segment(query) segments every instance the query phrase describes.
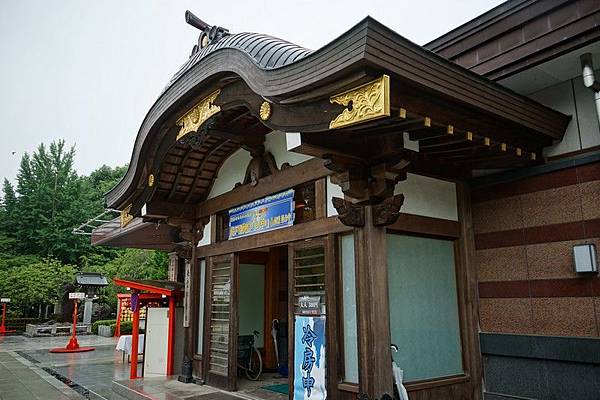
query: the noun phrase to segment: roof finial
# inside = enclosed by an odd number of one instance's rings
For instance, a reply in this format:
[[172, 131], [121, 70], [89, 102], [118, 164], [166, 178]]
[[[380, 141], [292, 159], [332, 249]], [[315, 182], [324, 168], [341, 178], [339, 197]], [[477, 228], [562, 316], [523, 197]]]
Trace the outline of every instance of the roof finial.
[[229, 30], [218, 26], [211, 26], [199, 18], [190, 11], [186, 9], [185, 18], [187, 23], [201, 31], [197, 45], [195, 45], [190, 56], [191, 57], [197, 53], [200, 49], [217, 42], [222, 38], [229, 35]]

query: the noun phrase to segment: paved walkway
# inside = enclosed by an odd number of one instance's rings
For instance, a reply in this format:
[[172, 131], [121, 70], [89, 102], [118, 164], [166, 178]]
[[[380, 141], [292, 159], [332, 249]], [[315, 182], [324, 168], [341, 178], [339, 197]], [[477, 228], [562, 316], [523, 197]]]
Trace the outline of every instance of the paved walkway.
[[[113, 375], [115, 367], [120, 370], [124, 368], [120, 362], [119, 353], [114, 353], [115, 339], [92, 335], [77, 337], [81, 346], [96, 346], [96, 350], [88, 353], [54, 354], [47, 352], [52, 347], [65, 347], [69, 337], [28, 338], [21, 336], [12, 336], [0, 337], [0, 400], [42, 400], [109, 399], [111, 379], [124, 379], [122, 374]], [[86, 383], [102, 392], [106, 397], [95, 394], [76, 380]]]
[[33, 366], [30, 362], [20, 357], [15, 352], [0, 352], [0, 399], [5, 400], [74, 400], [83, 399], [85, 398], [72, 389], [41, 369]]
[[129, 381], [129, 363], [123, 363], [121, 353], [114, 350], [118, 338], [106, 338], [91, 335], [78, 337], [81, 346], [94, 346], [95, 350], [90, 352], [57, 354], [48, 352], [51, 347], [65, 347], [68, 337], [26, 338], [22, 336], [0, 337], [0, 400], [77, 400], [86, 399], [99, 400], [124, 399], [119, 394], [113, 395], [113, 381], [119, 381], [115, 386], [123, 392], [127, 388], [134, 388], [139, 394], [148, 393], [148, 398], [161, 399], [197, 398], [199, 400], [237, 400], [241, 399], [285, 400], [288, 396], [263, 389], [267, 385], [287, 383], [286, 379], [281, 378], [276, 374], [265, 373], [259, 382], [252, 382], [241, 378], [239, 391], [234, 393], [226, 393], [216, 388], [191, 384], [182, 384], [172, 377], [139, 379], [134, 381]]

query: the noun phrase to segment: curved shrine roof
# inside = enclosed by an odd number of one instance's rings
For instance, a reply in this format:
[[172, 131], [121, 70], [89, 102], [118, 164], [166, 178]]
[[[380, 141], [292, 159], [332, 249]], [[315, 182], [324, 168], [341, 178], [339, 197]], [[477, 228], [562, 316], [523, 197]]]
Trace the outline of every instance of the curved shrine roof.
[[[413, 43], [368, 16], [339, 37], [315, 51], [264, 34], [248, 33], [229, 34], [222, 28], [200, 48], [196, 47], [190, 58], [175, 74], [147, 114], [139, 129], [128, 170], [122, 181], [105, 196], [109, 207], [121, 209], [135, 200], [138, 208], [163, 184], [171, 201], [177, 200], [176, 191], [184, 186], [189, 193], [198, 192], [196, 197], [184, 196], [184, 203], [201, 201], [207, 193], [219, 165], [240, 144], [233, 140], [208, 136], [204, 143], [212, 142], [210, 148], [203, 149], [196, 155], [190, 145], [181, 144], [177, 139], [178, 128], [176, 121], [193, 106], [193, 101], [215, 89], [225, 90], [233, 80], [248, 86], [233, 96], [232, 88], [228, 112], [223, 102], [220, 116], [229, 123], [241, 116], [226, 114], [245, 101], [245, 115], [251, 117], [247, 124], [256, 124], [274, 130], [319, 134], [318, 117], [326, 121], [327, 127], [334, 116], [322, 110], [331, 103], [330, 97], [368, 81], [377, 75], [387, 74], [392, 83], [392, 100], [396, 108], [412, 111], [421, 118], [432, 113], [432, 119], [440, 119], [441, 126], [456, 121], [479, 134], [488, 135], [498, 143], [507, 141], [536, 150], [563, 136], [569, 117], [513, 92], [428, 50]], [[152, 188], [145, 184], [149, 172], [171, 174], [169, 183], [160, 181]], [[272, 118], [260, 119], [258, 107], [266, 100], [275, 111]], [[396, 114], [378, 123], [384, 129], [386, 123], [397, 124], [399, 129], [409, 130]], [[160, 167], [163, 160], [167, 155], [173, 159], [171, 165]], [[209, 176], [202, 174], [209, 162], [212, 169]], [[367, 129], [370, 124], [362, 124], [355, 129]], [[285, 115], [290, 118], [277, 120], [278, 114]]]
[[192, 55], [189, 59], [177, 72], [171, 79], [163, 91], [167, 90], [174, 82], [182, 76], [195, 65], [210, 54], [223, 49], [233, 49], [241, 51], [251, 58], [258, 67], [264, 70], [270, 70], [289, 65], [304, 58], [313, 52], [313, 51], [281, 39], [273, 37], [268, 35], [256, 33], [239, 33], [226, 36], [215, 43], [208, 45]]

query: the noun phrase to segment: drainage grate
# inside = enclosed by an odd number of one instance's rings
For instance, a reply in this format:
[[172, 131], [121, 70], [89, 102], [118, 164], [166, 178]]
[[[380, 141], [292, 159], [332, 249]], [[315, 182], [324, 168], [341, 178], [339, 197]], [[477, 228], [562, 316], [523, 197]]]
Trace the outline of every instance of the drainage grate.
[[39, 362], [38, 360], [34, 358], [30, 355], [22, 351], [16, 351], [17, 354], [22, 357], [33, 363], [34, 363], [38, 364]]
[[42, 369], [56, 378], [87, 399], [90, 399], [90, 393], [88, 389], [80, 385], [61, 374], [51, 369], [46, 367], [42, 367]]

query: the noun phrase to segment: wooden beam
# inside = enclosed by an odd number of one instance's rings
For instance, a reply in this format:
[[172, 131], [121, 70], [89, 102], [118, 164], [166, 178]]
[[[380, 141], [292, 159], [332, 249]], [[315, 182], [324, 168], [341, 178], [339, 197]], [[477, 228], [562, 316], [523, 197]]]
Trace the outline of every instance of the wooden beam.
[[423, 234], [456, 238], [460, 236], [460, 224], [456, 221], [442, 219], [416, 215], [403, 213], [400, 213], [398, 220], [393, 224], [386, 227], [390, 230], [401, 232], [419, 233]]
[[170, 199], [172, 198], [177, 190], [182, 173], [183, 175], [183, 170], [187, 161], [187, 160], [191, 154], [194, 150], [191, 146], [185, 154], [180, 163], [178, 167], [178, 171], [175, 179], [173, 183], [172, 184], [169, 194], [167, 198]]
[[196, 214], [198, 218], [206, 217], [218, 212], [286, 189], [314, 180], [330, 175], [331, 171], [324, 167], [323, 160], [317, 158], [313, 158], [291, 168], [282, 170], [275, 174], [260, 179], [258, 184], [254, 187], [249, 184], [239, 186], [226, 193], [207, 200], [199, 204], [196, 209]]
[[303, 240], [311, 238], [325, 235], [329, 233], [349, 232], [353, 228], [343, 225], [336, 216], [324, 219], [316, 220], [296, 225], [291, 227], [237, 239], [218, 242], [214, 244], [198, 247], [197, 251], [198, 257], [208, 257], [259, 248], [280, 245], [299, 240]]
[[210, 157], [214, 156], [214, 153], [221, 149], [228, 141], [227, 139], [223, 139], [216, 144], [213, 148], [208, 151], [201, 163], [197, 169], [194, 179], [187, 195], [183, 203], [188, 203], [193, 196], [193, 192], [197, 184], [197, 182], [204, 168]]

